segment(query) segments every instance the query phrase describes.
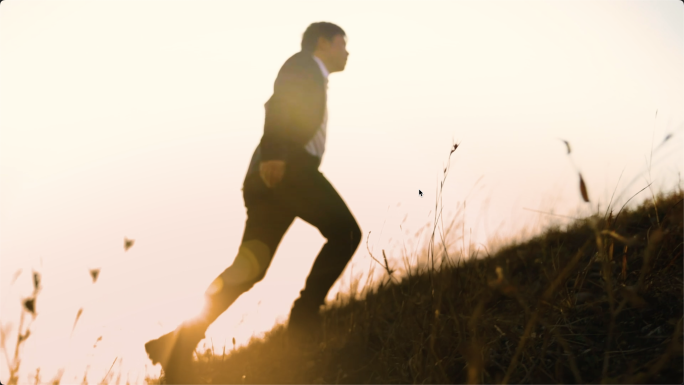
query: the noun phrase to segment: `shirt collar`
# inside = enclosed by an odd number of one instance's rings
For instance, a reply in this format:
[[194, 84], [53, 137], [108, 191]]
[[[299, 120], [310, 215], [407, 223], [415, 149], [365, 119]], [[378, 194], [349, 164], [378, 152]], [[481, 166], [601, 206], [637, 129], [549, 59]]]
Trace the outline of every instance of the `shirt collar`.
[[317, 57], [314, 55], [312, 55], [314, 59], [318, 64], [325, 79], [327, 80], [329, 73], [325, 65], [322, 61], [322, 60]]

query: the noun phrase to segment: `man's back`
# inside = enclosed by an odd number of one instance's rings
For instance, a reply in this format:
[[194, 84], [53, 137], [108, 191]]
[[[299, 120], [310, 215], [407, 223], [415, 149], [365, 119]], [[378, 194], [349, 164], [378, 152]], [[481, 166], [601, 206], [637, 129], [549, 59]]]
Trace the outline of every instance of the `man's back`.
[[[260, 162], [274, 160], [281, 160], [294, 166], [298, 165], [296, 161], [306, 154], [305, 146], [313, 139], [324, 120], [326, 107], [326, 80], [319, 66], [310, 52], [300, 51], [289, 58], [280, 69], [274, 84], [274, 92], [265, 105], [264, 133], [260, 142], [254, 152], [245, 178], [258, 172]], [[320, 165], [320, 156], [318, 161]]]

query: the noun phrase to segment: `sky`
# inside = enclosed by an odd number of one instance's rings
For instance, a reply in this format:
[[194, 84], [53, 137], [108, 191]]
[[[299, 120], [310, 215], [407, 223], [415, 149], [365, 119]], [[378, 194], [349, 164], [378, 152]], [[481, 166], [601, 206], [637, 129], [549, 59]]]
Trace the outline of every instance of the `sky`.
[[[3, 1], [0, 8], [0, 322], [11, 331], [7, 346], [13, 352], [22, 300], [33, 292], [31, 271], [40, 271], [42, 282], [30, 336], [22, 348], [21, 382], [34, 377], [36, 367], [47, 382], [63, 367], [62, 383], [102, 380], [114, 361], [113, 371], [134, 384], [161, 373], [145, 356], [144, 343], [171, 330], [201, 308], [203, 293], [214, 278], [232, 263], [240, 244], [246, 216], [241, 187], [252, 154], [263, 133], [264, 104], [271, 95], [276, 74], [286, 59], [300, 50], [301, 35], [311, 22], [330, 21], [345, 29], [349, 54], [346, 70], [329, 76], [327, 146], [320, 169], [347, 203], [364, 233], [359, 248], [327, 298], [349, 291], [351, 281], [383, 276], [373, 260], [385, 250], [391, 265], [403, 270], [403, 257], [415, 263], [432, 236], [436, 212], [443, 211], [433, 241], [448, 244], [449, 256], [486, 254], [508, 241], [532, 236], [551, 224], [569, 224], [570, 218], [604, 212], [611, 199], [618, 208], [650, 182], [654, 193], [682, 186], [684, 113], [684, 11], [680, 1], [274, 1]], [[325, 239], [316, 228], [298, 218], [287, 232], [264, 279], [245, 293], [208, 329], [206, 341], [218, 351], [231, 349], [234, 336], [239, 347], [285, 320]], [[586, 181], [590, 204], [580, 198], [578, 171]], [[6, 359], [0, 357], [0, 381], [7, 381]], [[648, 188], [632, 199], [637, 203], [652, 196]], [[136, 240], [133, 247], [124, 252], [124, 237]], [[95, 283], [88, 270], [101, 269]], [[84, 310], [72, 335], [76, 314]], [[562, 140], [570, 142], [570, 156]]]

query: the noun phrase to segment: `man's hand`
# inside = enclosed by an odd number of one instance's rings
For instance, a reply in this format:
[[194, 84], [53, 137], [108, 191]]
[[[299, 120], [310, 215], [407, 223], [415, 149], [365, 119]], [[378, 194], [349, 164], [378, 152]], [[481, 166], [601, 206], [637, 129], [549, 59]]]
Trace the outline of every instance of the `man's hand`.
[[285, 169], [285, 161], [279, 160], [272, 160], [270, 161], [262, 161], [260, 164], [260, 176], [263, 181], [268, 188], [272, 188], [279, 183], [282, 179], [284, 175]]

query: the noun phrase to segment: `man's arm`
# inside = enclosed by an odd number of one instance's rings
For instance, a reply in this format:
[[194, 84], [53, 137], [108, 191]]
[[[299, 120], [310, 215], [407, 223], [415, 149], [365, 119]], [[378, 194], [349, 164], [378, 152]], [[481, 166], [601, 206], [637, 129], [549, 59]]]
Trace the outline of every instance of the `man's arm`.
[[261, 161], [276, 160], [287, 160], [288, 147], [292, 145], [304, 146], [311, 139], [322, 122], [324, 106], [324, 92], [315, 79], [313, 74], [297, 64], [294, 60], [285, 64], [281, 70], [275, 82], [273, 95], [266, 104], [266, 110], [264, 128], [264, 134], [261, 141]]

